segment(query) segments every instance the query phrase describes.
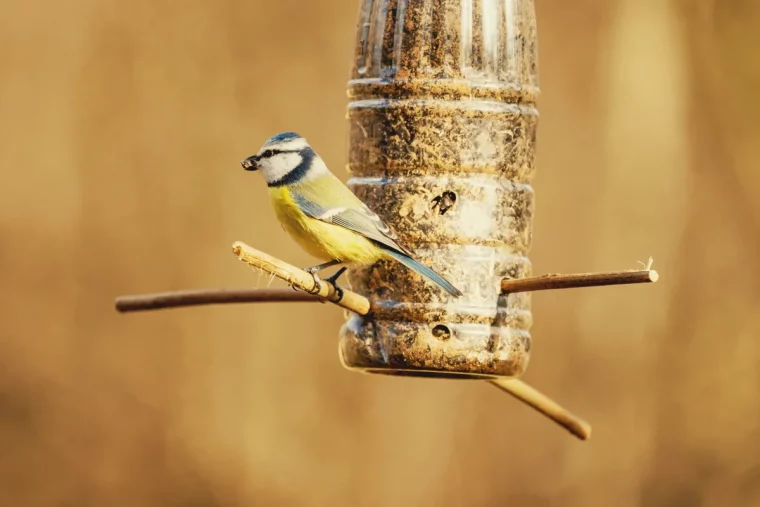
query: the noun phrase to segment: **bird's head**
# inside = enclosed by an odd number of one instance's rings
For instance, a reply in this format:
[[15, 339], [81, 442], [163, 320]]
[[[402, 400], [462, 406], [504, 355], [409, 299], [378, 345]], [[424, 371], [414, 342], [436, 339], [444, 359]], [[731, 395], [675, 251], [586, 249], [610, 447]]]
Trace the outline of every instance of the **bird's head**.
[[242, 167], [248, 171], [260, 170], [264, 178], [269, 186], [280, 186], [294, 183], [326, 170], [322, 162], [303, 137], [293, 132], [283, 132], [268, 139], [256, 154], [244, 159], [241, 163]]

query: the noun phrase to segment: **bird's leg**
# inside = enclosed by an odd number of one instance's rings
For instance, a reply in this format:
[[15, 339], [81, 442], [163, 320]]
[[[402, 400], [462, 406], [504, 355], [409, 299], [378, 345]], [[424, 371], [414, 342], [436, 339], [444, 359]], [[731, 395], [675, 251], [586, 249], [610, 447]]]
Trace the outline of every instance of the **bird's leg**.
[[337, 260], [332, 260], [321, 264], [303, 269], [307, 272], [312, 275], [317, 272], [336, 265], [342, 263]]
[[347, 269], [347, 267], [342, 267], [331, 276], [324, 280], [334, 284], [332, 285], [336, 285], [338, 279]]
[[304, 269], [307, 273], [311, 274], [314, 280], [315, 285], [312, 291], [308, 291], [309, 293], [314, 294], [318, 294], [321, 289], [321, 284], [317, 272], [341, 263], [340, 261], [333, 259], [331, 261]]
[[324, 280], [330, 283], [334, 286], [336, 293], [338, 299], [333, 302], [339, 302], [342, 298], [344, 294], [342, 289], [337, 285], [337, 281], [340, 276], [347, 270], [347, 267], [341, 267], [336, 273], [329, 277]]

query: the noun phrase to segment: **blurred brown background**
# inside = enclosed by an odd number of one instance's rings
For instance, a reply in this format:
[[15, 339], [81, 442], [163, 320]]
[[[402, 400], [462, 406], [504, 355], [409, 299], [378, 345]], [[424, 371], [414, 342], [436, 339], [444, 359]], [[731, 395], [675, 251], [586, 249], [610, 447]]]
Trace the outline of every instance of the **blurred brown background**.
[[336, 355], [340, 310], [322, 305], [227, 306], [127, 315], [112, 310], [115, 295], [195, 287], [267, 285], [232, 257], [229, 245], [239, 238], [303, 266], [311, 261], [283, 233], [271, 213], [261, 179], [243, 173], [238, 162], [282, 129], [300, 131], [338, 171], [346, 154], [345, 87], [351, 63], [358, 1], [139, 0], [1, 1], [0, 8], [0, 506], [180, 506], [411, 505], [760, 506], [760, 165], [760, 3], [749, 0], [623, 0], [537, 1], [542, 89], [533, 259], [535, 273], [624, 269], [653, 256], [662, 280], [656, 285], [587, 289], [534, 295], [533, 357], [525, 378], [594, 423], [594, 436], [584, 444], [497, 390], [478, 383], [365, 376], [343, 370]]

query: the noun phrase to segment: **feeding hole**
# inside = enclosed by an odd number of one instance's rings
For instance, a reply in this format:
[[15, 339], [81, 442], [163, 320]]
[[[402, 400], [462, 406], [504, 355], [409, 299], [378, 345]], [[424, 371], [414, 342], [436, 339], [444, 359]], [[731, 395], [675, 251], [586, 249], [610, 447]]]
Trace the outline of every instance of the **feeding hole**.
[[444, 214], [456, 203], [457, 197], [455, 193], [451, 191], [445, 191], [440, 195], [435, 197], [432, 201], [433, 204], [432, 209], [438, 207], [438, 211], [440, 215]]
[[448, 327], [442, 324], [438, 324], [433, 328], [432, 333], [434, 337], [444, 341], [450, 339], [451, 333]]

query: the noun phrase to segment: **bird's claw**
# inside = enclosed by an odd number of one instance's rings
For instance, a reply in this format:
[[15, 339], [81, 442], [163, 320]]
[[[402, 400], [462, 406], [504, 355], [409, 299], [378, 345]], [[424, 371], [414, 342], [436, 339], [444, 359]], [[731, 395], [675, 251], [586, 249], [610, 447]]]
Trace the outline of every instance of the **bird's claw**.
[[[322, 289], [322, 281], [316, 273], [319, 271], [320, 266], [309, 267], [303, 270], [313, 276], [314, 286], [311, 290], [304, 291], [313, 295], [319, 295]], [[344, 292], [341, 288], [337, 286], [337, 280], [346, 270], [345, 266], [339, 270], [333, 275], [324, 280], [334, 286], [336, 298], [333, 302], [338, 302], [342, 300]], [[324, 299], [320, 297], [320, 302], [325, 303]], [[293, 286], [294, 290], [299, 290], [294, 286]]]
[[336, 273], [329, 277], [324, 280], [333, 285], [337, 299], [334, 300], [336, 303], [341, 301], [344, 295], [344, 291], [337, 285], [337, 281], [340, 276], [345, 272], [347, 268], [343, 267], [344, 268], [339, 269]]
[[314, 295], [318, 295], [320, 292], [322, 288], [321, 280], [317, 274], [313, 272], [309, 273], [312, 275], [314, 282], [314, 286], [311, 290], [307, 290], [307, 292]]

